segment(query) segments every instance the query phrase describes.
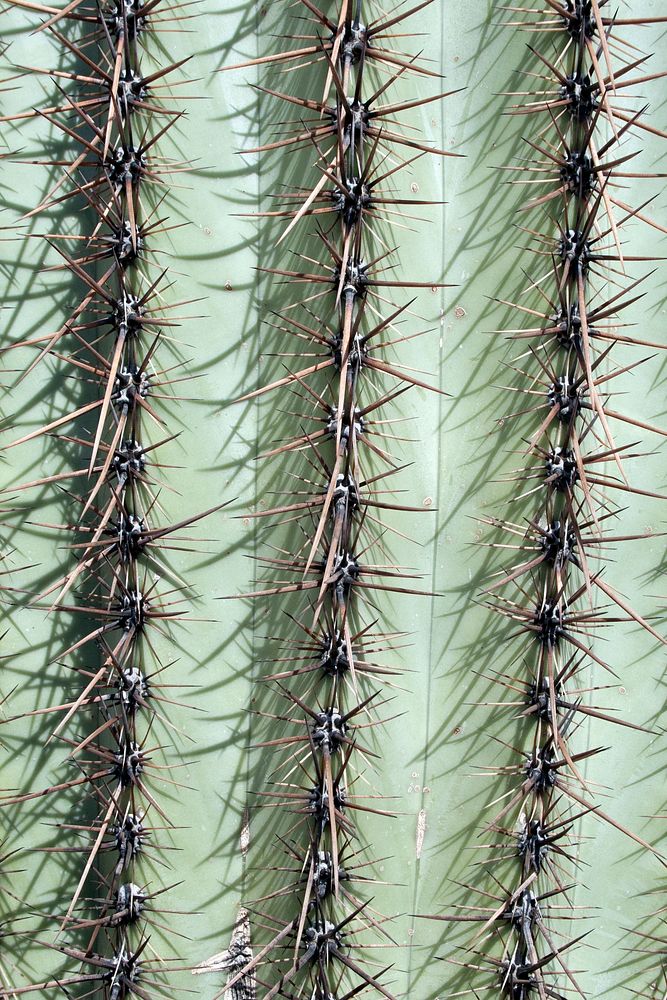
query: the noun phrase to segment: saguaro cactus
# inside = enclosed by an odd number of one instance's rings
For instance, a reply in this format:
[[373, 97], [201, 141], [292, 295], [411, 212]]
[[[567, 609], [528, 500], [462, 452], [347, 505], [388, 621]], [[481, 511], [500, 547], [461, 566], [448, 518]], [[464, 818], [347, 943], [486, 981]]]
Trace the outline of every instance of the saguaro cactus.
[[653, 0], [463, 4], [442, 0], [386, 8], [375, 0], [232, 5], [39, 4], [20, 0], [3, 13], [3, 336], [3, 651], [3, 856], [3, 930], [0, 969], [7, 994], [158, 997], [188, 989], [210, 999], [481, 996], [662, 996], [664, 941], [651, 891], [661, 891], [664, 505], [662, 382], [664, 214], [664, 83], [659, 58], [666, 19]]

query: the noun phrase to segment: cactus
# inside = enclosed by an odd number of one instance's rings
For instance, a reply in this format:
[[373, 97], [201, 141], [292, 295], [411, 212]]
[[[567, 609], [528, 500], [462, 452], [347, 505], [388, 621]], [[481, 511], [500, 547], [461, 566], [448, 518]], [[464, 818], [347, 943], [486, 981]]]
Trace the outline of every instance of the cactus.
[[[177, 172], [167, 174], [153, 242], [171, 274], [160, 293], [178, 324], [164, 326], [152, 368], [187, 380], [172, 389], [177, 401], [155, 398], [166, 431], [151, 425], [151, 439], [170, 438], [160, 450], [160, 491], [149, 528], [178, 524], [229, 500], [232, 504], [181, 533], [196, 539], [155, 551], [162, 591], [188, 584], [188, 608], [178, 625], [153, 639], [170, 701], [149, 736], [170, 767], [148, 786], [166, 815], [134, 883], [150, 896], [173, 885], [146, 908], [151, 940], [141, 958], [146, 970], [171, 957], [151, 995], [188, 987], [208, 999], [218, 996], [263, 997], [292, 966], [293, 937], [278, 966], [255, 960], [271, 936], [254, 911], [270, 909], [288, 924], [294, 899], [256, 902], [290, 882], [309, 851], [302, 837], [281, 854], [267, 795], [284, 776], [266, 742], [302, 730], [274, 717], [304, 714], [264, 679], [281, 671], [271, 637], [289, 634], [283, 610], [300, 615], [305, 596], [244, 600], [237, 597], [272, 588], [261, 566], [276, 545], [294, 553], [299, 523], [265, 517], [293, 487], [291, 456], [254, 461], [303, 429], [289, 401], [306, 391], [308, 360], [284, 356], [295, 288], [265, 270], [306, 270], [289, 262], [289, 248], [313, 256], [316, 226], [330, 227], [332, 218], [305, 215], [276, 247], [290, 219], [261, 214], [293, 210], [279, 199], [318, 176], [316, 148], [247, 152], [276, 141], [276, 122], [289, 116], [254, 85], [320, 98], [332, 68], [320, 52], [302, 69], [256, 59], [296, 44], [273, 36], [312, 33], [312, 9], [301, 18], [289, 2], [226, 9], [208, 3], [158, 10], [140, 43], [150, 72], [187, 59], [165, 82], [164, 102], [183, 111], [155, 146]], [[502, 621], [494, 628], [484, 602], [502, 602], [493, 574], [516, 563], [485, 543], [505, 540], [488, 525], [535, 516], [506, 504], [517, 483], [507, 482], [539, 424], [505, 419], [517, 405], [504, 370], [527, 346], [506, 333], [529, 325], [508, 304], [525, 304], [530, 237], [518, 229], [553, 211], [518, 212], [531, 198], [512, 171], [522, 157], [540, 157], [522, 139], [535, 140], [541, 124], [506, 113], [539, 63], [526, 41], [548, 58], [556, 43], [507, 23], [523, 17], [494, 3], [462, 5], [436, 0], [420, 8], [404, 28], [422, 33], [400, 45], [445, 81], [406, 70], [383, 100], [407, 105], [443, 91], [455, 91], [445, 101], [413, 106], [401, 119], [418, 129], [420, 143], [461, 157], [423, 156], [391, 179], [400, 199], [434, 204], [404, 210], [416, 216], [386, 239], [400, 248], [392, 280], [426, 282], [397, 332], [430, 332], [401, 344], [388, 363], [405, 365], [420, 384], [388, 404], [386, 417], [401, 418], [395, 496], [385, 543], [393, 566], [418, 567], [420, 596], [379, 591], [380, 630], [405, 633], [382, 663], [397, 672], [382, 676], [378, 726], [358, 732], [373, 753], [366, 775], [380, 814], [356, 815], [360, 850], [374, 883], [354, 886], [361, 924], [378, 919], [381, 931], [361, 935], [367, 994], [435, 998], [480, 987], [466, 948], [479, 926], [423, 919], [461, 914], [456, 906], [496, 906], [483, 893], [503, 894], [482, 865], [483, 828], [502, 807], [487, 805], [508, 789], [488, 770], [509, 763], [508, 746], [525, 747], [528, 721], [494, 703], [510, 700], [488, 677], [516, 671]], [[87, 633], [79, 616], [44, 613], [53, 603], [73, 605], [79, 580], [59, 599], [83, 550], [71, 550], [79, 484], [43, 481], [74, 467], [87, 470], [101, 400], [94, 381], [74, 378], [66, 358], [86, 356], [70, 331], [23, 379], [41, 348], [3, 349], [3, 454], [6, 635], [3, 639], [3, 795], [6, 803], [83, 775], [62, 763], [72, 747], [49, 737], [63, 713], [31, 714], [76, 700], [83, 686], [63, 653]], [[597, 666], [581, 686], [605, 685], [590, 701], [633, 725], [621, 728], [589, 715], [576, 746], [609, 749], [581, 763], [600, 809], [658, 852], [662, 851], [660, 594], [664, 594], [662, 438], [648, 429], [619, 423], [615, 436], [647, 456], [626, 465], [634, 488], [609, 534], [642, 537], [614, 547], [600, 581], [622, 599], [625, 609], [594, 585], [595, 599], [616, 622], [591, 639], [593, 652], [616, 672]], [[83, 31], [73, 20], [32, 34], [53, 13], [28, 3], [12, 5], [2, 16], [3, 78], [3, 348], [58, 330], [86, 291], [81, 275], [51, 268], [60, 258], [37, 234], [67, 232], [78, 249], [94, 218], [84, 196], [58, 202], [47, 214], [25, 216], [49, 197], [76, 148], [53, 114], [12, 121], [15, 115], [64, 100], [48, 75], [22, 66], [69, 72], [75, 55], [65, 44]], [[77, 949], [94, 908], [78, 909], [64, 935], [55, 937], [82, 876], [82, 852], [53, 852], [74, 843], [69, 825], [96, 823], [96, 806], [72, 793], [8, 804], [0, 818], [11, 884], [3, 883], [2, 976], [16, 990], [80, 975]], [[590, 919], [562, 928], [561, 943], [591, 931], [578, 948], [562, 955], [585, 996], [620, 996], [625, 985], [648, 997], [660, 975], [661, 930], [645, 916], [659, 908], [660, 866], [653, 855], [588, 814], [572, 834], [581, 863], [572, 897]], [[625, 394], [607, 406], [646, 426], [663, 424], [659, 349], [617, 347], [614, 365], [657, 355], [617, 379]], [[664, 256], [664, 202], [657, 183], [632, 175], [617, 200], [641, 208], [658, 229], [636, 219], [622, 225], [625, 258]], [[652, 345], [664, 342], [663, 282], [658, 264], [624, 309], [625, 334]], [[662, 31], [652, 3], [633, 0], [620, 9], [614, 31], [645, 52], [659, 51]], [[664, 173], [662, 136], [647, 131], [635, 139], [623, 132], [622, 153], [639, 150], [638, 158], [615, 168], [624, 173]], [[640, 85], [643, 122], [659, 133], [665, 83], [659, 76]], [[90, 901], [111, 876], [108, 853], [82, 893]], [[78, 742], [94, 733], [93, 715], [80, 713], [68, 736]], [[375, 691], [374, 679], [345, 695], [350, 710]], [[313, 989], [294, 976], [283, 984], [283, 995], [309, 996]], [[270, 381], [291, 381], [270, 394], [239, 400]], [[558, 3], [544, 0], [539, 16], [558, 20]], [[278, 678], [303, 703], [301, 680]], [[86, 669], [98, 670], [101, 652], [92, 644]], [[661, 69], [648, 63], [627, 76], [655, 76]], [[556, 961], [560, 992], [573, 986]], [[54, 423], [88, 405], [71, 425]], [[392, 383], [377, 370], [373, 389]], [[515, 365], [536, 373], [537, 360]], [[47, 433], [7, 446], [47, 426]]]

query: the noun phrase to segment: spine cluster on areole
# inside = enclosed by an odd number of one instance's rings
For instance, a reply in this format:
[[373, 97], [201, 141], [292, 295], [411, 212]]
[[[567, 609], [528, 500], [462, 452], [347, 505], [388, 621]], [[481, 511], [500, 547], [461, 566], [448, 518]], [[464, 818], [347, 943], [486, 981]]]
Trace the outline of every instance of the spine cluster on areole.
[[[414, 162], [425, 154], [447, 155], [422, 137], [412, 112], [447, 95], [399, 99], [397, 85], [417, 78], [421, 92], [439, 76], [403, 47], [410, 44], [408, 20], [430, 3], [388, 14], [372, 0], [342, 0], [330, 14], [308, 0], [298, 3], [294, 47], [243, 65], [279, 66], [292, 89], [258, 88], [280, 106], [279, 137], [253, 152], [277, 156], [278, 188], [261, 220], [284, 219], [280, 242], [292, 243], [295, 268], [263, 268], [287, 287], [287, 304], [270, 315], [284, 371], [243, 400], [281, 391], [289, 401], [288, 436], [267, 449], [264, 458], [281, 462], [280, 480], [296, 484], [276, 505], [253, 516], [293, 527], [287, 547], [260, 560], [271, 578], [249, 596], [260, 603], [275, 598], [285, 602], [290, 631], [273, 641], [274, 668], [262, 680], [272, 683], [284, 707], [265, 714], [268, 738], [260, 744], [275, 751], [274, 785], [260, 794], [275, 814], [283, 863], [250, 854], [256, 868], [274, 868], [276, 889], [256, 904], [249, 903], [254, 955], [229, 977], [224, 990], [245, 989], [243, 996], [284, 997], [342, 1000], [361, 994], [391, 998], [390, 965], [366, 951], [392, 945], [385, 919], [376, 909], [372, 859], [358, 841], [367, 812], [389, 817], [369, 777], [374, 759], [383, 756], [377, 711], [386, 703], [399, 667], [385, 663], [386, 653], [401, 643], [401, 630], [382, 624], [389, 595], [417, 594], [414, 571], [393, 564], [388, 553], [392, 530], [383, 519], [397, 510], [406, 522], [419, 508], [396, 504], [394, 481], [401, 470], [395, 454], [393, 404], [407, 391], [431, 388], [410, 368], [391, 358], [415, 334], [411, 299], [395, 300], [402, 292], [438, 284], [395, 278], [398, 256], [392, 245], [406, 211], [413, 220], [423, 202], [402, 191]], [[283, 181], [299, 152], [308, 163], [295, 186]], [[273, 410], [272, 431], [280, 425]]]
[[[68, 68], [40, 71], [56, 83], [56, 104], [5, 118], [7, 124], [38, 116], [61, 137], [65, 155], [57, 161], [37, 159], [28, 162], [59, 167], [59, 178], [28, 217], [64, 218], [64, 231], [43, 236], [60, 258], [59, 268], [75, 279], [68, 289], [84, 287], [82, 296], [58, 329], [3, 346], [8, 357], [29, 356], [21, 381], [48, 357], [82, 388], [76, 407], [5, 445], [9, 449], [36, 438], [64, 441], [72, 462], [64, 471], [10, 488], [15, 497], [52, 484], [65, 497], [66, 523], [38, 525], [70, 540], [74, 563], [40, 594], [30, 594], [29, 603], [76, 625], [77, 638], [50, 661], [64, 663], [79, 686], [65, 704], [43, 705], [29, 715], [58, 720], [51, 734], [66, 744], [78, 775], [47, 788], [3, 797], [4, 806], [61, 794], [72, 800], [72, 821], [59, 824], [57, 843], [40, 849], [55, 861], [64, 852], [81, 857], [80, 876], [71, 898], [50, 915], [60, 931], [52, 942], [43, 933], [35, 943], [62, 955], [66, 969], [43, 983], [14, 984], [11, 995], [84, 989], [89, 997], [145, 997], [168, 976], [171, 962], [148, 945], [166, 887], [154, 875], [169, 868], [161, 851], [171, 823], [156, 797], [154, 781], [174, 783], [168, 758], [163, 762], [159, 733], [173, 730], [168, 676], [170, 623], [183, 616], [188, 589], [165, 562], [170, 547], [191, 541], [182, 531], [205, 514], [165, 525], [159, 448], [172, 439], [160, 410], [163, 400], [178, 399], [173, 387], [184, 378], [176, 361], [161, 369], [155, 361], [163, 348], [163, 330], [179, 325], [178, 304], [165, 301], [171, 282], [158, 257], [165, 251], [159, 240], [171, 227], [165, 217], [165, 190], [188, 164], [160, 154], [160, 142], [183, 114], [168, 80], [181, 64], [165, 64], [160, 46], [145, 47], [163, 26], [176, 26], [180, 10], [159, 0], [108, 0], [98, 5], [76, 0], [61, 9], [15, 0], [10, 5], [44, 16], [39, 29], [49, 33]], [[151, 51], [160, 52], [162, 64], [146, 72]], [[73, 218], [80, 221], [82, 235], [71, 235]]]
[[[508, 29], [532, 32], [536, 66], [525, 77], [535, 88], [516, 91], [511, 113], [537, 126], [524, 137], [529, 153], [509, 175], [531, 193], [522, 206], [531, 255], [522, 263], [528, 282], [514, 302], [503, 301], [519, 319], [504, 331], [522, 351], [512, 363], [518, 382], [509, 388], [520, 402], [502, 421], [522, 428], [515, 447], [525, 464], [512, 474], [514, 511], [528, 504], [526, 520], [486, 519], [501, 535], [492, 547], [517, 553], [495, 573], [484, 593], [486, 606], [509, 623], [509, 654], [487, 678], [499, 692], [498, 707], [520, 720], [520, 735], [512, 737], [513, 762], [488, 772], [504, 782], [492, 802], [493, 819], [486, 825], [489, 887], [469, 886], [463, 907], [442, 920], [471, 922], [478, 928], [473, 939], [474, 958], [462, 959], [460, 975], [472, 994], [479, 989], [503, 997], [560, 997], [571, 992], [583, 995], [569, 955], [585, 934], [567, 937], [568, 922], [584, 916], [572, 897], [579, 880], [578, 825], [606, 821], [649, 850], [654, 849], [602, 810], [583, 768], [604, 748], [586, 743], [584, 720], [641, 728], [598, 705], [595, 693], [613, 669], [601, 655], [595, 638], [624, 622], [640, 626], [658, 643], [665, 640], [608, 581], [605, 561], [616, 545], [637, 543], [645, 533], [615, 534], [614, 520], [633, 495], [656, 496], [630, 484], [626, 473], [640, 430], [660, 441], [666, 431], [618, 410], [613, 396], [623, 376], [664, 346], [631, 336], [626, 318], [638, 311], [647, 275], [633, 276], [636, 265], [651, 258], [627, 255], [624, 236], [627, 225], [637, 218], [664, 234], [665, 230], [645, 214], [643, 205], [633, 208], [622, 199], [626, 180], [652, 177], [632, 172], [638, 152], [627, 145], [644, 131], [665, 138], [646, 118], [646, 108], [633, 89], [665, 74], [645, 74], [634, 28], [653, 19], [619, 19], [603, 0], [544, 0], [543, 4], [512, 7]], [[631, 429], [632, 443], [617, 441], [618, 433]]]

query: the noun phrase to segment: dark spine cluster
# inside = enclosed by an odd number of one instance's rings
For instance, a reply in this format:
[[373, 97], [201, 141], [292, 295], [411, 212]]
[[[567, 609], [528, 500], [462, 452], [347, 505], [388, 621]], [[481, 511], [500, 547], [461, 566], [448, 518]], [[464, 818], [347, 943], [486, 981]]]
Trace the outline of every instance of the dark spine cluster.
[[394, 503], [394, 482], [400, 470], [394, 450], [397, 399], [406, 392], [430, 388], [390, 355], [417, 332], [403, 290], [436, 286], [439, 276], [428, 282], [399, 280], [390, 226], [426, 203], [402, 194], [413, 162], [426, 153], [445, 155], [421, 136], [413, 111], [445, 95], [400, 99], [396, 93], [407, 80], [418, 81], [422, 93], [434, 75], [400, 47], [410, 43], [405, 21], [420, 8], [385, 14], [372, 0], [344, 0], [330, 13], [305, 0], [299, 6], [294, 48], [254, 61], [261, 66], [277, 63], [289, 71], [308, 65], [309, 74], [281, 73], [280, 81], [295, 81], [289, 93], [266, 84], [259, 89], [279, 104], [279, 137], [258, 152], [282, 156], [286, 168], [301, 151], [307, 164], [297, 186], [281, 183], [264, 218], [285, 220], [279, 240], [292, 245], [293, 266], [266, 268], [287, 290], [287, 302], [269, 321], [279, 337], [283, 372], [243, 399], [281, 390], [289, 415], [287, 436], [267, 448], [265, 457], [281, 463], [280, 479], [296, 484], [277, 504], [257, 515], [287, 527], [287, 546], [261, 560], [270, 578], [247, 598], [285, 600], [291, 631], [272, 641], [270, 681], [284, 707], [266, 713], [267, 739], [261, 744], [277, 754], [267, 803], [285, 816], [275, 821], [286, 862], [254, 857], [255, 866], [275, 868], [276, 889], [250, 908], [255, 956], [229, 978], [226, 987], [250, 998], [259, 985], [263, 996], [341, 1000], [362, 994], [391, 998], [387, 975], [392, 962], [370, 961], [364, 950], [392, 943], [384, 919], [371, 904], [373, 858], [361, 854], [359, 835], [366, 811], [388, 816], [372, 787], [373, 760], [383, 757], [377, 717], [398, 667], [383, 662], [402, 631], [382, 624], [388, 595], [415, 594], [414, 572], [392, 563], [387, 515], [399, 510], [408, 519], [416, 509]]
[[[584, 935], [567, 936], [568, 922], [582, 916], [572, 901], [578, 879], [578, 824], [602, 819], [645, 847], [650, 846], [602, 810], [584, 768], [603, 748], [586, 743], [586, 719], [629, 726], [598, 704], [594, 693], [611, 667], [601, 655], [597, 638], [620, 622], [637, 623], [657, 642], [665, 641], [608, 581], [605, 562], [616, 545], [639, 545], [644, 534], [620, 535], [613, 530], [620, 507], [645, 492], [627, 478], [639, 429], [659, 439], [665, 432], [622, 413], [614, 398], [623, 376], [645, 360], [641, 352], [652, 345], [628, 335], [625, 317], [637, 307], [645, 277], [632, 274], [638, 260], [626, 254], [624, 232], [636, 216], [660, 230], [656, 222], [622, 201], [624, 165], [639, 154], [627, 148], [648, 124], [636, 86], [662, 74], [646, 75], [634, 42], [603, 0], [545, 0], [545, 4], [512, 8], [511, 24], [532, 30], [537, 71], [526, 75], [527, 86], [515, 92], [512, 110], [532, 127], [523, 135], [530, 151], [512, 175], [530, 194], [524, 204], [530, 256], [521, 263], [529, 281], [511, 307], [519, 318], [508, 332], [521, 352], [511, 362], [518, 381], [506, 389], [518, 401], [504, 417], [504, 425], [522, 427], [512, 446], [525, 463], [513, 476], [512, 512], [528, 507], [525, 519], [488, 519], [500, 536], [492, 543], [505, 558], [484, 592], [488, 608], [505, 619], [510, 651], [488, 676], [500, 693], [500, 706], [519, 721], [519, 733], [510, 740], [515, 756], [509, 764], [489, 771], [504, 782], [492, 797], [493, 819], [487, 824], [489, 889], [446, 920], [471, 921], [479, 926], [462, 975], [470, 990], [515, 1000], [582, 995], [569, 955]], [[631, 443], [617, 439], [630, 428]]]
[[[186, 166], [157, 153], [158, 144], [182, 114], [167, 98], [168, 79], [179, 65], [161, 65], [147, 73], [147, 49], [162, 20], [175, 21], [177, 10], [157, 0], [105, 0], [100, 4], [80, 1], [55, 12], [37, 7], [47, 18], [40, 28], [49, 32], [66, 65], [55, 74], [55, 104], [12, 120], [38, 115], [61, 136], [66, 161], [36, 161], [59, 167], [57, 181], [30, 215], [51, 219], [56, 208], [65, 220], [64, 232], [45, 237], [72, 278], [66, 294], [82, 296], [57, 329], [4, 347], [11, 357], [29, 356], [22, 379], [48, 356], [82, 391], [73, 409], [8, 443], [8, 449], [34, 438], [60, 439], [73, 462], [65, 471], [15, 486], [16, 496], [50, 484], [61, 490], [66, 502], [65, 524], [42, 526], [70, 537], [74, 559], [66, 572], [28, 602], [74, 624], [76, 638], [53, 659], [67, 666], [79, 685], [67, 703], [41, 707], [32, 714], [58, 720], [51, 733], [66, 744], [76, 775], [48, 788], [3, 797], [9, 806], [47, 795], [70, 795], [73, 820], [60, 825], [56, 846], [44, 848], [54, 860], [63, 852], [81, 857], [80, 876], [72, 896], [51, 915], [60, 929], [55, 943], [39, 942], [66, 957], [66, 970], [43, 983], [17, 987], [16, 994], [53, 991], [118, 1000], [134, 996], [148, 998], [169, 967], [148, 945], [159, 897], [169, 888], [149, 877], [145, 859], [155, 857], [169, 822], [151, 787], [155, 776], [170, 783], [171, 763], [161, 763], [160, 731], [168, 704], [169, 624], [183, 614], [186, 589], [163, 561], [173, 542], [188, 543], [182, 531], [204, 514], [166, 525], [160, 495], [159, 447], [171, 438], [159, 409], [172, 394], [179, 366], [157, 367], [163, 329], [178, 324], [177, 305], [166, 303], [167, 271], [157, 264], [161, 236], [170, 228], [164, 214], [168, 178]], [[71, 236], [73, 219], [79, 219], [83, 234]]]

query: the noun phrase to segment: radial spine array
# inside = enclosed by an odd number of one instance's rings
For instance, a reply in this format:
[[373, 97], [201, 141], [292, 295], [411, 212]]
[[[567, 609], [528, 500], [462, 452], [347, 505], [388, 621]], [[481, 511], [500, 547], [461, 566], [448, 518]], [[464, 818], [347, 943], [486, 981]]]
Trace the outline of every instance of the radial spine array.
[[[522, 263], [529, 282], [514, 303], [504, 302], [518, 318], [505, 333], [522, 349], [512, 363], [518, 382], [507, 389], [519, 403], [501, 422], [510, 429], [521, 419], [522, 437], [510, 446], [525, 464], [513, 474], [512, 510], [529, 503], [527, 520], [486, 519], [502, 536], [491, 544], [499, 551], [515, 550], [515, 560], [496, 571], [484, 593], [486, 606], [510, 623], [511, 660], [486, 675], [500, 693], [499, 705], [520, 720], [519, 736], [512, 735], [513, 762], [488, 772], [511, 783], [491, 796], [493, 819], [486, 825], [489, 888], [469, 885], [463, 908], [441, 919], [479, 924], [472, 944], [476, 957], [460, 960], [462, 980], [469, 989], [518, 1000], [582, 993], [569, 955], [586, 933], [567, 937], [568, 922], [584, 915], [573, 903], [578, 877], [577, 823], [604, 820], [650, 850], [644, 841], [600, 809], [594, 788], [584, 775], [585, 762], [604, 748], [582, 744], [584, 719], [629, 726], [591, 699], [610, 667], [597, 650], [596, 636], [622, 622], [638, 623], [658, 643], [665, 640], [606, 580], [605, 559], [616, 544], [638, 543], [645, 533], [616, 534], [610, 529], [621, 507], [613, 498], [648, 494], [628, 483], [624, 464], [632, 458], [638, 428], [660, 439], [666, 432], [618, 411], [611, 399], [619, 378], [646, 359], [613, 360], [623, 348], [658, 348], [626, 333], [625, 311], [636, 310], [644, 278], [629, 275], [636, 258], [625, 253], [623, 233], [635, 217], [664, 232], [640, 207], [634, 210], [622, 200], [623, 178], [652, 176], [623, 173], [638, 151], [627, 151], [628, 141], [645, 130], [657, 131], [643, 119], [647, 108], [627, 90], [664, 74], [644, 74], [642, 57], [625, 34], [639, 19], [619, 20], [603, 0], [544, 0], [543, 4], [512, 7], [507, 30], [530, 30], [537, 64], [523, 78], [536, 89], [514, 91], [511, 112], [536, 127], [524, 137], [530, 151], [509, 174], [530, 193], [522, 205], [521, 226], [537, 264]], [[616, 444], [615, 433], [631, 426], [634, 443]]]
[[[263, 903], [249, 904], [255, 957], [227, 981], [227, 990], [252, 979], [267, 1000], [276, 996], [339, 1000], [363, 994], [390, 997], [389, 962], [364, 959], [365, 948], [391, 945], [390, 933], [363, 886], [374, 883], [372, 863], [358, 841], [366, 812], [389, 816], [367, 777], [374, 758], [382, 756], [377, 714], [397, 667], [385, 665], [383, 654], [397, 644], [399, 630], [382, 628], [383, 596], [417, 593], [414, 573], [390, 562], [385, 512], [398, 511], [411, 518], [417, 508], [396, 505], [393, 497], [398, 461], [390, 452], [395, 440], [390, 413], [405, 390], [429, 388], [415, 373], [390, 358], [416, 331], [401, 332], [403, 324], [412, 325], [411, 301], [394, 302], [397, 289], [436, 288], [440, 275], [427, 282], [395, 279], [397, 256], [383, 232], [424, 203], [399, 191], [414, 161], [426, 153], [447, 155], [424, 139], [411, 116], [419, 108], [446, 95], [400, 100], [394, 95], [400, 81], [417, 79], [421, 93], [437, 75], [424, 67], [413, 53], [400, 51], [410, 37], [403, 23], [427, 4], [389, 15], [370, 0], [344, 0], [332, 15], [305, 0], [298, 6], [295, 48], [253, 62], [281, 66], [280, 84], [297, 79], [302, 88], [289, 93], [268, 84], [259, 89], [293, 113], [276, 140], [252, 152], [278, 155], [286, 167], [302, 149], [312, 171], [297, 186], [282, 185], [263, 217], [286, 220], [280, 239], [294, 244], [294, 268], [266, 268], [288, 288], [288, 304], [272, 317], [286, 373], [247, 395], [244, 400], [282, 389], [296, 434], [268, 449], [264, 457], [295, 463], [280, 478], [298, 482], [293, 494], [257, 516], [297, 527], [277, 555], [260, 559], [272, 577], [248, 597], [263, 602], [275, 596], [286, 599], [292, 631], [272, 644], [275, 672], [265, 679], [276, 685], [285, 708], [266, 713], [267, 739], [261, 744], [278, 754], [273, 786], [263, 795], [286, 815], [279, 839], [288, 861], [275, 863], [276, 889]], [[292, 899], [286, 920], [275, 906]], [[290, 71], [304, 63], [309, 68], [302, 78]], [[260, 942], [258, 924], [274, 929]], [[268, 861], [254, 857], [255, 864], [266, 870]]]
[[29, 713], [59, 719], [51, 733], [66, 743], [78, 775], [42, 790], [3, 797], [6, 805], [70, 792], [73, 821], [60, 824], [57, 846], [45, 847], [54, 864], [62, 851], [82, 857], [80, 877], [69, 903], [53, 915], [60, 933], [52, 944], [40, 934], [39, 944], [65, 956], [66, 969], [45, 982], [16, 986], [16, 994], [50, 991], [120, 1000], [131, 996], [147, 997], [170, 968], [148, 943], [160, 896], [170, 887], [159, 882], [168, 866], [154, 867], [170, 822], [151, 789], [153, 777], [171, 783], [172, 762], [162, 763], [157, 733], [166, 720], [170, 681], [165, 677], [164, 646], [169, 650], [169, 622], [183, 614], [186, 588], [163, 562], [167, 550], [201, 514], [175, 524], [159, 525], [163, 512], [157, 448], [171, 439], [159, 403], [174, 396], [179, 364], [161, 370], [155, 364], [164, 328], [178, 325], [177, 306], [166, 303], [167, 271], [157, 264], [161, 236], [171, 228], [163, 217], [165, 183], [187, 166], [158, 153], [158, 143], [179, 119], [182, 111], [164, 100], [166, 80], [180, 64], [162, 65], [146, 73], [146, 44], [162, 25], [176, 23], [178, 10], [157, 0], [111, 0], [100, 5], [74, 1], [60, 12], [17, 0], [14, 6], [41, 11], [48, 19], [40, 25], [72, 68], [44, 72], [55, 80], [58, 104], [5, 119], [14, 122], [40, 115], [62, 138], [66, 159], [29, 161], [59, 167], [59, 178], [29, 217], [62, 215], [64, 231], [45, 236], [74, 280], [66, 290], [83, 287], [83, 295], [60, 328], [4, 347], [12, 356], [30, 355], [21, 380], [48, 357], [92, 398], [8, 444], [10, 448], [43, 436], [47, 442], [62, 430], [72, 465], [64, 471], [13, 487], [15, 496], [51, 485], [65, 492], [68, 523], [42, 525], [57, 535], [69, 534], [75, 564], [29, 603], [75, 623], [79, 636], [53, 659], [67, 665], [81, 687], [70, 701]]

